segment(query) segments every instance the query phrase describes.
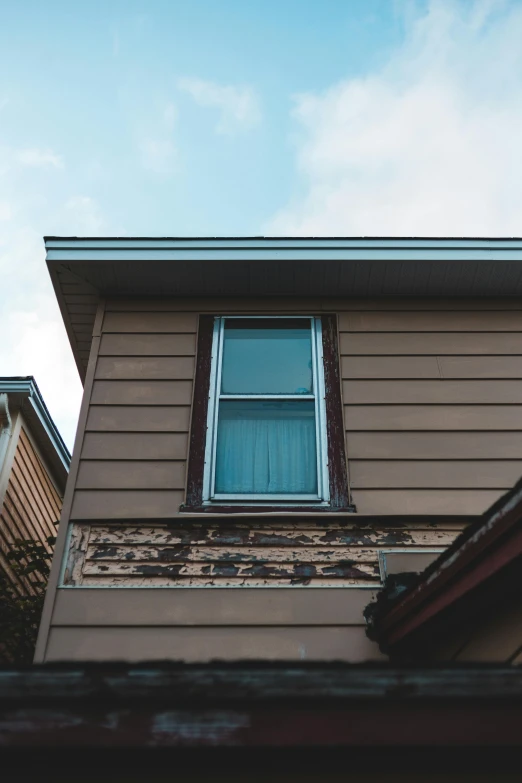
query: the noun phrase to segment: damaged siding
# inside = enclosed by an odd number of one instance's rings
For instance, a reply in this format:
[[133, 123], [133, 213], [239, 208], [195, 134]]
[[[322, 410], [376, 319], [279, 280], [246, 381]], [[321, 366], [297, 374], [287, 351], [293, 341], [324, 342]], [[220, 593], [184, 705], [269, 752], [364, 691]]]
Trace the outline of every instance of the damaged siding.
[[137, 587], [146, 585], [167, 586], [247, 587], [300, 586], [318, 587], [375, 586], [380, 585], [379, 552], [383, 549], [411, 547], [417, 549], [444, 548], [451, 543], [462, 528], [462, 524], [449, 521], [437, 526], [417, 523], [401, 528], [377, 529], [350, 523], [329, 523], [327, 527], [314, 527], [310, 522], [277, 524], [257, 520], [253, 523], [237, 521], [221, 527], [197, 523], [172, 526], [155, 525], [121, 526], [75, 525], [64, 580], [64, 585]]

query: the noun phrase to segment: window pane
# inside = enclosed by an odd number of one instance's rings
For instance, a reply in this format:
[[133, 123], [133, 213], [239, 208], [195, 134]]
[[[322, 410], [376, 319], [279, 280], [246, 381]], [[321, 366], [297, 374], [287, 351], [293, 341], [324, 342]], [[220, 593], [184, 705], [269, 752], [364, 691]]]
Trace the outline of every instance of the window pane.
[[219, 494], [317, 494], [317, 479], [315, 413], [313, 401], [279, 401], [225, 400], [220, 402], [216, 458], [215, 492]]
[[227, 394], [301, 394], [312, 393], [312, 370], [311, 325], [308, 319], [296, 319], [290, 322], [269, 320], [270, 327], [263, 318], [257, 321], [242, 319], [231, 319], [225, 321], [221, 392]]

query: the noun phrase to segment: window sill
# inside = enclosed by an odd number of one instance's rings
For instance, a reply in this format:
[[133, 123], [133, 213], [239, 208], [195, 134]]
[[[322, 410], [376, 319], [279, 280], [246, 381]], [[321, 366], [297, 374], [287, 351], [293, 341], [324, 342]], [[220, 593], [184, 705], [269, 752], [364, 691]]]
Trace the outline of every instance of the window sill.
[[179, 508], [180, 513], [193, 514], [272, 514], [282, 514], [307, 513], [315, 515], [320, 514], [336, 514], [357, 513], [356, 505], [350, 505], [343, 507], [335, 507], [327, 505], [310, 504], [292, 505], [259, 505], [236, 504], [230, 505], [214, 504], [190, 505], [182, 504]]

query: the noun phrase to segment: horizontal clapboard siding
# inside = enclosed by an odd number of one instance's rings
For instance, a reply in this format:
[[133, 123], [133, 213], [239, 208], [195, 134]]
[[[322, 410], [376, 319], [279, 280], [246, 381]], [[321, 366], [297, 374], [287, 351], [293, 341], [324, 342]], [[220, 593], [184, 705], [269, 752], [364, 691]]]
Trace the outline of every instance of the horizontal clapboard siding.
[[122, 309], [109, 303], [103, 317], [102, 330], [70, 519], [168, 518], [176, 515], [184, 499], [198, 322], [198, 311], [180, 312], [172, 308], [163, 309], [153, 302], [144, 310], [128, 302]]
[[22, 595], [33, 592], [32, 588], [33, 576], [22, 577], [15, 572], [6, 556], [17, 539], [32, 540], [42, 543], [50, 552], [51, 548], [47, 543], [47, 538], [56, 535], [56, 528], [61, 511], [62, 501], [42, 461], [23, 426], [20, 431], [3, 505], [0, 509], [0, 569], [7, 575], [18, 594]]
[[87, 587], [100, 585], [139, 586], [150, 583], [160, 586], [307, 586], [370, 586], [380, 584], [379, 553], [381, 549], [412, 547], [418, 550], [439, 550], [451, 544], [460, 530], [458, 525], [431, 527], [419, 523], [410, 529], [392, 528], [384, 530], [362, 528], [354, 524], [331, 523], [327, 529], [311, 526], [301, 522], [272, 525], [267, 521], [249, 523], [234, 521], [226, 528], [194, 523], [166, 527], [159, 525], [126, 526], [75, 525], [64, 584]]
[[234, 661], [250, 659], [259, 660], [327, 660], [364, 661], [385, 659], [378, 646], [366, 637], [364, 626], [319, 626], [263, 627], [246, 625], [242, 627], [125, 627], [53, 627], [50, 632], [46, 661], [62, 661], [111, 660], [120, 661], [181, 660], [189, 662], [200, 662], [218, 659]]
[[[517, 300], [504, 302], [472, 300], [216, 300], [198, 298], [178, 300], [111, 300], [107, 302], [73, 510], [75, 519], [111, 517], [176, 516], [184, 492], [199, 313], [241, 312], [245, 313], [338, 312], [340, 359], [351, 490], [359, 514], [476, 513], [482, 511], [518, 478], [522, 459], [522, 383], [522, 303]], [[77, 307], [92, 307], [92, 302], [77, 302]]]
[[358, 511], [366, 514], [481, 513], [521, 477], [522, 469], [522, 309], [480, 307], [479, 301], [469, 307], [453, 308], [425, 302], [422, 308], [406, 307], [401, 311], [382, 302], [381, 307], [339, 312], [341, 369], [351, 488]]

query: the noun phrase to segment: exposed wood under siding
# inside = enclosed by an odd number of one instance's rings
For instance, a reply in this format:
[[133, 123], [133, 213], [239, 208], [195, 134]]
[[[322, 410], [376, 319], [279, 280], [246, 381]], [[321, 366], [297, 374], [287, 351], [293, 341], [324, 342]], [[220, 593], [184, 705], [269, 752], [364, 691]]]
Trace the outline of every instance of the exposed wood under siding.
[[333, 523], [326, 528], [314, 528], [302, 523], [287, 523], [269, 527], [265, 522], [231, 522], [228, 528], [192, 523], [167, 527], [159, 525], [121, 526], [110, 527], [84, 524], [75, 526], [65, 577], [65, 585], [95, 586], [112, 584], [130, 586], [151, 583], [158, 585], [257, 586], [351, 585], [370, 586], [380, 582], [379, 551], [385, 548], [441, 548], [450, 544], [459, 532], [458, 528], [424, 527], [377, 530], [352, 524]]

